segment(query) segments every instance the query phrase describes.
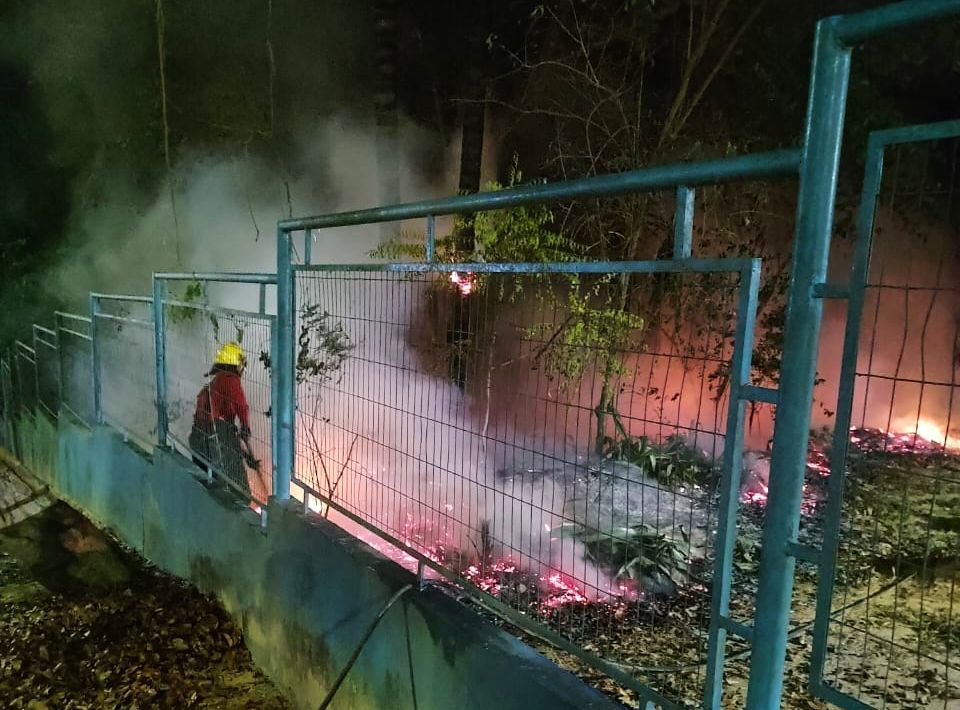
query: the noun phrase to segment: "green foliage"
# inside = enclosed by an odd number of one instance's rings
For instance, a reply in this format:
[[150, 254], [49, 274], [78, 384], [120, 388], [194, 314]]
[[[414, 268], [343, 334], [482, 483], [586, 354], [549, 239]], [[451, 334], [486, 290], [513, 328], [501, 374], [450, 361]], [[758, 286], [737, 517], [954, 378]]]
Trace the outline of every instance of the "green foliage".
[[615, 570], [616, 578], [628, 578], [644, 584], [652, 583], [656, 585], [683, 585], [689, 580], [691, 548], [689, 537], [681, 528], [679, 539], [670, 538], [648, 525], [618, 526], [605, 531], [574, 524], [564, 524], [566, 530], [584, 544], [588, 554], [595, 562], [605, 568]]
[[[455, 232], [471, 229], [475, 239], [475, 260], [489, 262], [549, 263], [554, 262], [569, 262], [582, 257], [585, 251], [573, 240], [553, 229], [555, 218], [554, 213], [544, 205], [479, 212], [470, 219], [462, 219], [456, 226]], [[518, 165], [518, 159], [515, 154], [506, 185], [491, 181], [486, 187], [487, 191], [496, 191], [523, 185], [523, 177]]]
[[[186, 305], [181, 306], [176, 305], [168, 307], [167, 318], [169, 323], [174, 324], [191, 321], [199, 312], [197, 308]], [[186, 303], [191, 304], [195, 303], [200, 304], [204, 298], [204, 289], [203, 284], [199, 281], [192, 281], [187, 284], [183, 296], [180, 300]], [[219, 323], [214, 319], [214, 324], [215, 330], [219, 331]]]
[[[560, 327], [559, 335], [545, 348], [545, 359], [550, 371], [568, 381], [578, 379], [594, 365], [607, 379], [627, 374], [621, 355], [625, 350], [638, 350], [642, 347], [640, 340], [645, 324], [644, 319], [638, 315], [622, 310], [599, 296], [600, 288], [597, 284], [592, 291], [585, 294], [575, 287], [568, 294], [568, 322]], [[548, 326], [536, 326], [532, 332], [541, 331]], [[594, 304], [599, 300], [601, 305]]]
[[[404, 234], [398, 239], [384, 242], [368, 253], [370, 258], [404, 262], [408, 261], [419, 262], [426, 262], [426, 254], [425, 237], [421, 234]], [[438, 262], [451, 263], [456, 260], [455, 240], [452, 235], [440, 237], [435, 240], [435, 257]]]
[[660, 445], [644, 437], [635, 438], [627, 437], [605, 439], [603, 452], [607, 457], [627, 462], [639, 468], [645, 474], [672, 488], [697, 484], [706, 484], [713, 475], [715, 470], [710, 461], [697, 449], [687, 444], [682, 437], [674, 435], [669, 437]]
[[[556, 217], [547, 206], [539, 205], [481, 212], [471, 215], [458, 215], [455, 219], [452, 234], [438, 237], [435, 242], [435, 260], [441, 263], [463, 263], [476, 262], [499, 263], [535, 263], [570, 262], [582, 257], [585, 251], [573, 240], [552, 229]], [[385, 242], [369, 253], [371, 257], [380, 259], [425, 261], [426, 257], [425, 236], [407, 234], [396, 240]], [[492, 192], [523, 185], [523, 178], [515, 155], [506, 185], [495, 181], [487, 184], [484, 190]], [[468, 254], [459, 250], [457, 236], [466, 233], [473, 233], [474, 251]]]
[[318, 304], [303, 306], [300, 312], [301, 325], [298, 337], [298, 347], [296, 365], [296, 375], [297, 383], [301, 384], [311, 379], [315, 382], [327, 382], [339, 377], [342, 366], [354, 347], [340, 322], [332, 323], [330, 314], [326, 311], [321, 311]]

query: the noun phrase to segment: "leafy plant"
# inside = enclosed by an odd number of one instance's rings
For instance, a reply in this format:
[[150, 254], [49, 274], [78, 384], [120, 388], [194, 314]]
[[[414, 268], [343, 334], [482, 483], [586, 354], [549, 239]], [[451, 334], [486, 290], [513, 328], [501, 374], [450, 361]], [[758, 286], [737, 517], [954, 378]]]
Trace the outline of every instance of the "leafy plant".
[[[439, 237], [435, 240], [435, 261], [442, 263], [535, 263], [570, 262], [583, 257], [584, 251], [575, 241], [554, 230], [555, 214], [543, 204], [480, 212], [472, 215], [457, 215], [454, 222], [452, 234]], [[400, 239], [385, 242], [369, 253], [371, 257], [390, 260], [408, 259], [418, 261], [426, 260], [425, 237], [421, 234], [403, 234]], [[494, 192], [523, 185], [523, 174], [518, 167], [518, 158], [515, 154], [506, 184], [494, 181], [485, 186], [484, 191]], [[474, 250], [469, 254], [458, 248], [458, 235], [466, 232], [473, 233]]]
[[318, 304], [303, 306], [300, 313], [301, 324], [298, 339], [298, 347], [296, 363], [296, 380], [301, 384], [312, 378], [316, 381], [329, 381], [338, 376], [343, 364], [354, 347], [340, 322], [332, 323], [331, 315], [326, 311], [321, 311]]
[[[198, 309], [187, 305], [174, 305], [169, 308], [167, 317], [170, 323], [174, 324], [191, 321], [198, 313]], [[203, 284], [199, 281], [187, 282], [183, 296], [180, 300], [188, 304], [201, 303], [205, 296]]]
[[687, 444], [681, 436], [672, 436], [667, 438], [663, 444], [652, 442], [645, 437], [633, 438], [629, 437], [609, 438], [605, 441], [603, 453], [610, 458], [627, 462], [641, 469], [643, 473], [652, 477], [667, 486], [676, 487], [694, 484], [704, 484], [715, 469], [702, 453]]
[[596, 563], [615, 572], [616, 578], [629, 578], [642, 584], [663, 587], [684, 585], [690, 579], [692, 550], [688, 534], [680, 528], [680, 538], [672, 538], [645, 524], [614, 527], [606, 531], [574, 524], [566, 524], [568, 531], [584, 544], [589, 555]]

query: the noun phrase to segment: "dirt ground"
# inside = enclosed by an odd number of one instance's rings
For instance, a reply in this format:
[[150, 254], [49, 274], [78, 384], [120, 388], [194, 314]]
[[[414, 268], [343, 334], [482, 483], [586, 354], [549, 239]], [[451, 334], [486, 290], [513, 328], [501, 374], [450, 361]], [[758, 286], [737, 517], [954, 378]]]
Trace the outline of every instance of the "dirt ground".
[[240, 631], [217, 603], [177, 580], [156, 571], [103, 535], [79, 514], [61, 503], [0, 531], [0, 706], [7, 708], [45, 709], [124, 708], [253, 708], [270, 710], [290, 707], [288, 701], [254, 666]]

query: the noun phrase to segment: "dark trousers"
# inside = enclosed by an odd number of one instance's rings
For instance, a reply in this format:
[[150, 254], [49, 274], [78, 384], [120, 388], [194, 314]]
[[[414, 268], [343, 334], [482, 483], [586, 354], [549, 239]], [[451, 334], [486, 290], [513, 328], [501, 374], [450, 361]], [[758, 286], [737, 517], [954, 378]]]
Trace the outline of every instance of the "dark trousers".
[[194, 456], [193, 460], [205, 472], [212, 466], [214, 472], [225, 478], [248, 495], [251, 491], [242, 453], [240, 436], [236, 426], [232, 423], [217, 419], [212, 426], [195, 422], [189, 438], [189, 445]]

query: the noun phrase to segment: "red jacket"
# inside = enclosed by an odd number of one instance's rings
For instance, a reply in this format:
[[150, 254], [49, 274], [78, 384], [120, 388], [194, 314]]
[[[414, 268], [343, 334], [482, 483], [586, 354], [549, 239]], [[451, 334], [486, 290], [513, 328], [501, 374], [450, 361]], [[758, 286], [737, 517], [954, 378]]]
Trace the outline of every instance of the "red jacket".
[[232, 423], [239, 419], [241, 430], [249, 430], [249, 407], [241, 383], [240, 375], [232, 372], [218, 371], [207, 385], [203, 387], [197, 397], [194, 425], [203, 428], [212, 428], [212, 423], [217, 420], [223, 420]]

